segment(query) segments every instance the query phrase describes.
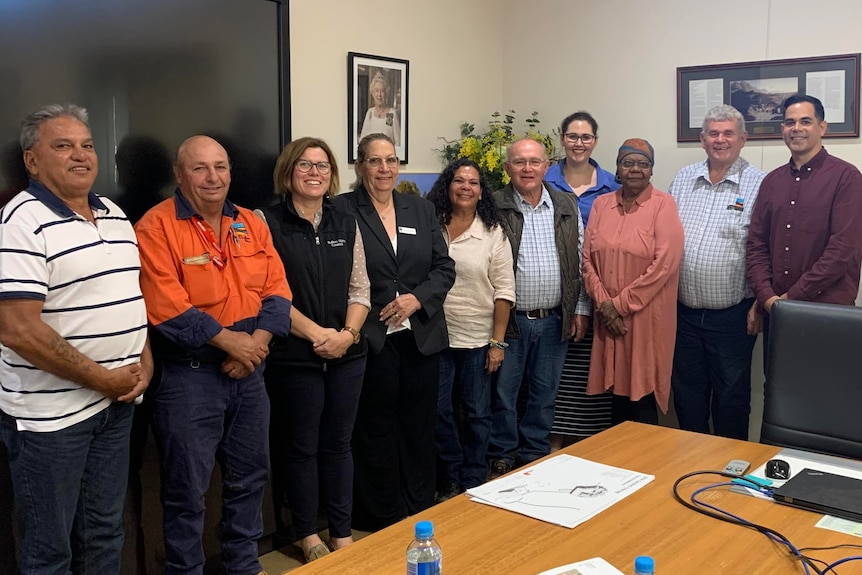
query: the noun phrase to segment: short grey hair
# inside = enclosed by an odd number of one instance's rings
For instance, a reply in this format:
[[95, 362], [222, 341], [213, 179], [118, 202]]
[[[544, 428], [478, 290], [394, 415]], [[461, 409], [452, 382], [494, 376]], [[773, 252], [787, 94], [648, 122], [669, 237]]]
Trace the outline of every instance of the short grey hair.
[[26, 116], [22, 122], [19, 142], [23, 151], [29, 150], [37, 144], [39, 135], [39, 128], [46, 121], [60, 117], [66, 116], [75, 118], [89, 128], [88, 119], [88, 113], [85, 108], [69, 103], [62, 104], [50, 104], [40, 108]]
[[720, 105], [709, 110], [704, 118], [702, 126], [702, 133], [706, 135], [709, 122], [729, 121], [733, 120], [737, 121], [740, 130], [740, 134], [746, 133], [745, 120], [742, 114], [735, 108], [729, 105]]

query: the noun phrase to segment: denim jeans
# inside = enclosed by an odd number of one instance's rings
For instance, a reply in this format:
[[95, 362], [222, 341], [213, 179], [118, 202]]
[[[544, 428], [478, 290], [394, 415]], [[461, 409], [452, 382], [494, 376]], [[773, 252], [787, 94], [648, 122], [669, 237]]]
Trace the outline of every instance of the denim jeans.
[[318, 513], [319, 502], [324, 505], [331, 537], [351, 537], [351, 517], [353, 501], [353, 459], [351, 441], [365, 368], [365, 357], [360, 357], [341, 363], [330, 364], [326, 370], [316, 367], [293, 367], [269, 366], [265, 373], [273, 415], [270, 426], [273, 476], [280, 470], [288, 497], [296, 538], [300, 539], [319, 532]]
[[[485, 482], [487, 474], [486, 454], [491, 431], [491, 377], [486, 371], [486, 362], [489, 346], [474, 349], [446, 349], [440, 353], [440, 385], [438, 393], [436, 440], [438, 455], [443, 463], [447, 482], [458, 484], [467, 489], [475, 487]], [[463, 415], [463, 434], [460, 439], [454, 413], [454, 404], [460, 404]]]
[[693, 309], [679, 304], [672, 378], [674, 404], [681, 429], [709, 434], [709, 420], [711, 415], [714, 431], [717, 435], [744, 440], [748, 439], [752, 350], [757, 336], [747, 336], [746, 317], [754, 299], [746, 299], [736, 305], [722, 310]]
[[222, 472], [221, 552], [225, 573], [229, 575], [255, 575], [262, 570], [258, 558], [257, 540], [262, 536], [262, 499], [268, 475], [268, 427], [270, 408], [263, 381], [262, 366], [246, 378], [235, 380], [222, 373], [218, 364], [178, 362], [165, 362], [155, 401], [155, 430], [161, 456], [161, 469], [166, 575], [183, 574], [202, 574], [205, 560], [202, 544], [206, 491], [209, 485], [215, 461], [219, 462]]
[[[524, 313], [515, 313], [521, 338], [508, 340], [509, 345], [499, 371], [492, 398], [492, 431], [488, 451], [488, 459], [503, 459], [512, 464], [512, 452], [517, 451], [515, 458], [518, 464], [528, 463], [550, 453], [549, 433], [553, 423], [556, 396], [568, 346], [569, 339], [562, 340], [562, 319], [559, 309], [543, 319], [528, 319]], [[520, 422], [517, 421], [516, 404], [522, 381], [528, 386], [526, 407]]]
[[20, 573], [28, 575], [119, 574], [124, 536], [122, 522], [129, 461], [129, 438], [134, 406], [126, 403], [111, 403], [106, 409], [81, 422], [61, 430], [50, 432], [17, 431], [14, 419], [4, 414], [0, 415], [4, 438], [8, 447], [17, 516], [19, 521]]

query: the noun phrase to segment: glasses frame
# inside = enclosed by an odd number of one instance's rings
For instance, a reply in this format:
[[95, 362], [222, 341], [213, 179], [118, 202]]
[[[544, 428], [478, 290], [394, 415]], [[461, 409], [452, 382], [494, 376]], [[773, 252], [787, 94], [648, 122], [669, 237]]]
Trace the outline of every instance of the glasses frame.
[[620, 161], [619, 166], [625, 169], [631, 169], [637, 166], [640, 170], [648, 170], [653, 168], [652, 163], [647, 160], [635, 160], [625, 159]]
[[392, 169], [400, 165], [400, 159], [396, 156], [389, 156], [385, 158], [378, 157], [374, 157], [359, 161], [359, 162], [364, 163], [373, 168], [380, 168], [384, 163], [391, 169]]
[[[295, 169], [301, 173], [309, 173], [313, 167], [317, 168], [318, 173], [325, 175], [330, 173], [333, 165], [327, 161], [311, 162], [310, 160], [298, 159], [294, 165]], [[308, 163], [308, 169], [302, 169], [301, 164], [303, 163]]]
[[[514, 160], [508, 160], [505, 162], [511, 165], [517, 169], [522, 169], [528, 165], [534, 169], [539, 169], [542, 165], [547, 163], [550, 160], [544, 159], [545, 160], [540, 160], [536, 158], [524, 159], [526, 158], [518, 158]], [[538, 162], [539, 163], [534, 163], [534, 160]]]
[[[597, 138], [594, 134], [579, 134], [572, 132], [563, 134], [563, 137], [567, 142], [572, 143], [577, 143], [579, 140], [583, 145], [588, 145], [595, 142]], [[585, 137], [590, 139], [588, 140], [584, 140]]]

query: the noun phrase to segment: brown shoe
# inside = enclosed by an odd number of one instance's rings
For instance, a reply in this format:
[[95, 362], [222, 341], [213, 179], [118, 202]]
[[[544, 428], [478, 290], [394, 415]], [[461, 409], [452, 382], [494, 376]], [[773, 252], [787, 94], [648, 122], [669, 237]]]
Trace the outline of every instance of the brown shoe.
[[309, 551], [304, 554], [306, 563], [316, 560], [330, 553], [329, 549], [324, 543], [320, 543], [313, 546]]

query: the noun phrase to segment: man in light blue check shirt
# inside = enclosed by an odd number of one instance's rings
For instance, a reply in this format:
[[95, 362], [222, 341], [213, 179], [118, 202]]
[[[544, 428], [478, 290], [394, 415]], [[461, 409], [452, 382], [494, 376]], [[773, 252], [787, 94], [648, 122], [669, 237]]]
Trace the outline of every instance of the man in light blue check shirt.
[[732, 106], [722, 105], [710, 110], [704, 120], [700, 138], [707, 155], [707, 160], [682, 168], [667, 190], [676, 201], [685, 232], [684, 251], [680, 273], [677, 331], [672, 379], [675, 409], [682, 429], [709, 434], [710, 415], [716, 435], [740, 439], [748, 439], [752, 350], [760, 325], [760, 315], [745, 276], [745, 249], [751, 215], [764, 173], [739, 156], [747, 137], [743, 115]]
[[[576, 199], [572, 194], [559, 191], [543, 180], [548, 167], [548, 160], [544, 145], [525, 138], [508, 146], [505, 168], [512, 182], [494, 194], [513, 251], [516, 285], [516, 305], [512, 312], [506, 334], [508, 349], [494, 385], [492, 396], [492, 429], [488, 453], [490, 478], [504, 474], [517, 465], [524, 465], [550, 453], [549, 433], [553, 422], [555, 400], [569, 339], [580, 340], [585, 335], [591, 310], [589, 298], [581, 287], [581, 259], [583, 236], [583, 224]], [[522, 381], [527, 385], [525, 410], [519, 423], [517, 419], [516, 406]]]

